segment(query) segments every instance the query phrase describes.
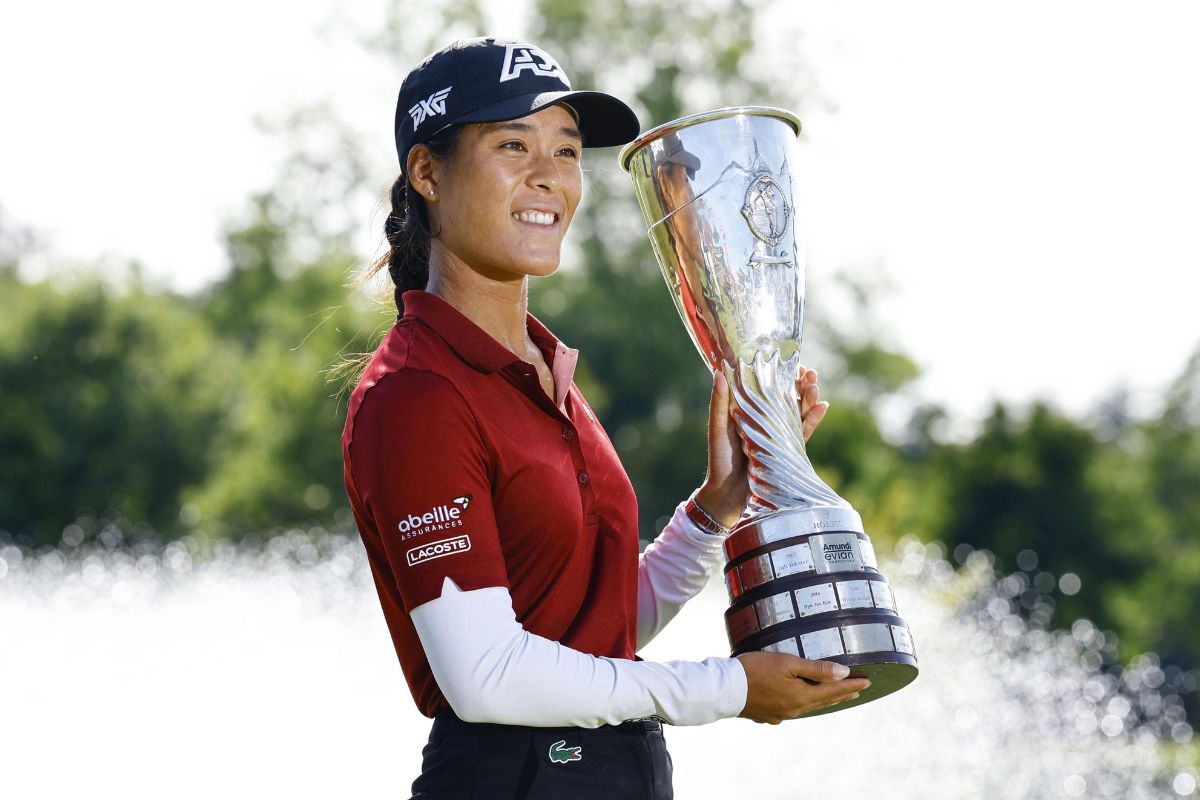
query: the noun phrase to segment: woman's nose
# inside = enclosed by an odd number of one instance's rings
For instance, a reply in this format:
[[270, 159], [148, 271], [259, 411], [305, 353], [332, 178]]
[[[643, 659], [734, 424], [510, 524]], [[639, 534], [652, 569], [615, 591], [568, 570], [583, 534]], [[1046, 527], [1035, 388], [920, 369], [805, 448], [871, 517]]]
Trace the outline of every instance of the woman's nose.
[[561, 177], [559, 173], [559, 166], [551, 155], [536, 156], [531, 165], [527, 180], [530, 185], [540, 189], [551, 190], [558, 188], [561, 183]]

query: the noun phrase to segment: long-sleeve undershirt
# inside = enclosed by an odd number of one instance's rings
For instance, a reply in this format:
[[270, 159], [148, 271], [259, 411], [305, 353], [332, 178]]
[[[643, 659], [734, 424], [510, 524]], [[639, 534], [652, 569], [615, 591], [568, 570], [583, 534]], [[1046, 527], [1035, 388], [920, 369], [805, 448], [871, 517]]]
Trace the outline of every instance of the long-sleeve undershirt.
[[[492, 587], [463, 591], [447, 576], [440, 596], [412, 610], [411, 617], [438, 685], [458, 717], [469, 721], [527, 725], [595, 727], [653, 715], [678, 726], [703, 724], [739, 714], [746, 703], [746, 675], [736, 658], [712, 657], [699, 661], [648, 662], [592, 656], [525, 630], [517, 620], [507, 587]], [[721, 558], [721, 540], [696, 528], [679, 505], [663, 532], [642, 554], [638, 563], [637, 644], [639, 649], [651, 640], [706, 583]]]

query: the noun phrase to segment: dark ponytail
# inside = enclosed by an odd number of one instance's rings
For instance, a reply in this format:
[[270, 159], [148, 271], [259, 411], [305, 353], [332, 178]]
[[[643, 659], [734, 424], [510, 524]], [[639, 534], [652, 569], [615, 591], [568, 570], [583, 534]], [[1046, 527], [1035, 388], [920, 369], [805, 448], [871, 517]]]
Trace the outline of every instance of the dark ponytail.
[[[424, 198], [410, 185], [407, 175], [402, 172], [392, 185], [390, 194], [391, 208], [383, 228], [390, 250], [378, 259], [367, 272], [367, 279], [386, 268], [394, 286], [393, 295], [398, 314], [402, 316], [404, 312], [402, 296], [405, 291], [426, 288], [429, 274], [430, 243], [433, 235]], [[450, 157], [462, 127], [452, 126], [434, 135], [425, 145], [438, 160], [445, 160]]]
[[[411, 289], [424, 289], [428, 285], [430, 242], [434, 237], [424, 199], [410, 184], [407, 175], [402, 172], [392, 185], [390, 193], [390, 210], [383, 229], [390, 249], [353, 282], [354, 288], [360, 289], [385, 268], [392, 279], [394, 301], [399, 317], [404, 314], [402, 294]], [[371, 357], [372, 353], [358, 353], [346, 356], [326, 370], [327, 382], [341, 384], [344, 391], [349, 392], [358, 381]], [[436, 134], [425, 144], [436, 158], [444, 161], [450, 159], [462, 127], [452, 126]]]

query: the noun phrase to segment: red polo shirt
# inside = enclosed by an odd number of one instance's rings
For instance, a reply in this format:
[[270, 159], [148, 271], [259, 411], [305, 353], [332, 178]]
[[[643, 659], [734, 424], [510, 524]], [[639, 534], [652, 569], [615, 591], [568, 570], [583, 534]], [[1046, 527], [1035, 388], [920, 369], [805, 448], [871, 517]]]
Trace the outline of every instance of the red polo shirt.
[[404, 293], [405, 314], [387, 334], [352, 394], [342, 441], [345, 482], [395, 648], [416, 703], [427, 717], [448, 704], [435, 682], [407, 611], [441, 595], [443, 579], [450, 576], [464, 591], [493, 586], [509, 587], [517, 619], [527, 630], [588, 654], [631, 659], [635, 649], [638, 534], [636, 496], [610, 440], [572, 380], [578, 352], [564, 345], [531, 314], [526, 329], [555, 374], [556, 398], [547, 397], [535, 370], [438, 296], [420, 290]]

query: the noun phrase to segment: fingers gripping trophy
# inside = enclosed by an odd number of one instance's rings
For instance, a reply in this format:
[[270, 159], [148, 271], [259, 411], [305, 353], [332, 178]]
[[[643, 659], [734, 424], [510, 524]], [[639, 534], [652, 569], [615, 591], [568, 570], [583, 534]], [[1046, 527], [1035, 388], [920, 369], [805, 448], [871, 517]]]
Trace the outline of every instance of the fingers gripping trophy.
[[655, 254], [687, 330], [711, 370], [723, 370], [733, 391], [735, 420], [749, 457], [751, 499], [747, 510], [725, 542], [724, 576], [731, 603], [724, 616], [733, 654], [763, 649], [840, 662], [872, 683], [857, 699], [809, 713], [815, 715], [858, 705], [894, 692], [916, 678], [918, 668], [913, 641], [857, 512], [817, 476], [806, 453], [795, 387], [799, 374], [804, 301], [804, 262], [795, 214], [794, 189], [800, 120], [788, 111], [764, 107], [723, 108], [683, 118], [648, 131], [621, 151], [621, 164], [631, 176]]

